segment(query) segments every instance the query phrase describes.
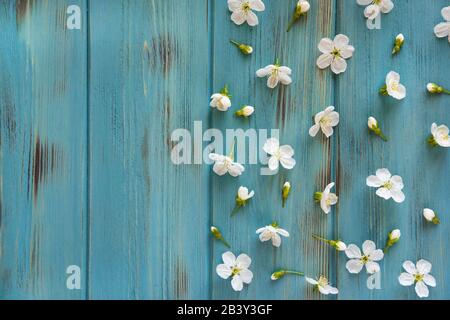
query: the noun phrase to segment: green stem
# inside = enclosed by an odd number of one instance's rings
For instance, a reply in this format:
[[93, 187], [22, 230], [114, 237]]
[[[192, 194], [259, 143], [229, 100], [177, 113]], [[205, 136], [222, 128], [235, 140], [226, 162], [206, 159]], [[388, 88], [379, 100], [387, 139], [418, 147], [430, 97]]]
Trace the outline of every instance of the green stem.
[[324, 238], [314, 234], [312, 235], [314, 239], [315, 237], [315, 239], [323, 241], [329, 244], [330, 242], [330, 240]]
[[228, 248], [232, 248], [231, 247], [227, 241], [222, 237], [218, 239]]
[[230, 39], [230, 42], [236, 46], [239, 47], [241, 44], [234, 40]]
[[230, 216], [232, 217], [238, 212], [241, 207], [240, 205], [236, 205], [232, 212], [231, 211], [231, 215]]
[[288, 27], [286, 31], [287, 32], [289, 32], [297, 20], [295, 17], [296, 16], [293, 16], [288, 25]]
[[283, 197], [282, 200], [282, 206], [284, 209], [286, 202], [286, 198]]
[[445, 89], [443, 89], [443, 93], [450, 95], [450, 91]]
[[380, 138], [386, 142], [388, 141], [388, 138], [381, 132], [380, 131], [379, 136]]
[[285, 274], [297, 275], [300, 276], [304, 276], [304, 273], [303, 272], [293, 271], [287, 270], [286, 269]]

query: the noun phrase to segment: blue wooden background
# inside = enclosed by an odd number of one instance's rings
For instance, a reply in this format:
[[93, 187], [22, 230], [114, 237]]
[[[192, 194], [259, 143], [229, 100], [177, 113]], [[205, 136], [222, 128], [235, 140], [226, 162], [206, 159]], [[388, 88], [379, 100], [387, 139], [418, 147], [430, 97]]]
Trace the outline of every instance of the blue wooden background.
[[[285, 28], [297, 1], [293, 0], [265, 0], [266, 11], [258, 14], [261, 24], [254, 28], [233, 25], [225, 0], [0, 0], [0, 299], [323, 299], [301, 278], [291, 277], [272, 283], [269, 275], [279, 267], [302, 270], [311, 276], [327, 275], [340, 291], [337, 299], [416, 299], [414, 289], [400, 286], [397, 280], [403, 260], [429, 259], [438, 285], [430, 290], [430, 299], [450, 299], [450, 255], [447, 248], [450, 241], [450, 157], [447, 150], [429, 148], [426, 143], [432, 121], [450, 125], [449, 96], [429, 96], [424, 88], [430, 80], [450, 87], [450, 46], [447, 40], [434, 37], [433, 27], [442, 20], [440, 9], [450, 4], [448, 0], [427, 1], [425, 10], [419, 10], [421, 0], [395, 1], [394, 11], [382, 17], [380, 30], [367, 30], [362, 7], [352, 0], [312, 0], [310, 12], [287, 34]], [[201, 121], [206, 128], [280, 129], [281, 142], [295, 147], [297, 164], [293, 171], [281, 170], [277, 176], [259, 176], [259, 165], [250, 165], [240, 179], [216, 176], [208, 165], [173, 165], [170, 159], [172, 131], [180, 127], [193, 131], [194, 121]], [[383, 247], [387, 233], [396, 227], [402, 230], [402, 238], [381, 263], [381, 291], [366, 288], [367, 274], [350, 275], [345, 268], [346, 256], [311, 238], [314, 233], [360, 245], [368, 238]], [[244, 252], [252, 257], [253, 282], [240, 293], [233, 292], [229, 283], [214, 273], [226, 248], [210, 238], [209, 226], [219, 226], [236, 254]], [[356, 49], [346, 72], [338, 76], [316, 67], [319, 40], [340, 33], [348, 35]], [[380, 199], [365, 184], [365, 178], [383, 166], [404, 177], [406, 200], [402, 205]], [[219, 90], [228, 82], [236, 105], [253, 104], [258, 110], [247, 122], [209, 109], [209, 95]], [[333, 104], [341, 116], [341, 123], [331, 140], [307, 136], [314, 114]], [[293, 85], [270, 90], [254, 72], [278, 58], [293, 70]], [[275, 219], [292, 234], [279, 249], [260, 243], [254, 231]], [[399, 72], [409, 92], [401, 103], [378, 95], [377, 91], [390, 69]], [[313, 201], [312, 194], [334, 180], [340, 203], [327, 217]], [[251, 204], [230, 220], [235, 194], [241, 183], [257, 192]], [[390, 141], [386, 143], [367, 134], [366, 120], [371, 114], [381, 121]], [[78, 4], [82, 11], [82, 30], [66, 30], [67, 5]], [[82, 270], [82, 290], [66, 289], [66, 267], [77, 264]], [[245, 58], [227, 41], [231, 38], [254, 45], [255, 53]], [[424, 207], [431, 207], [440, 214], [441, 226], [427, 225], [421, 214]], [[400, 55], [390, 57], [393, 38], [402, 31], [407, 41]], [[287, 178], [294, 187], [286, 208], [281, 209], [280, 188]]]

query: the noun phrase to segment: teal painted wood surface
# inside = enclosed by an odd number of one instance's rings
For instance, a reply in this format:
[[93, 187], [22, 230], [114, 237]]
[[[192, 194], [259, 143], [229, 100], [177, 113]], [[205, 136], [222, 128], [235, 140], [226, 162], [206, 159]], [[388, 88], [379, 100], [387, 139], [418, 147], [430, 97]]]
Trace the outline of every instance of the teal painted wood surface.
[[[449, 256], [446, 251], [449, 235], [450, 162], [447, 150], [430, 148], [426, 143], [432, 121], [450, 125], [448, 96], [429, 96], [424, 88], [430, 80], [450, 87], [450, 47], [447, 40], [434, 37], [433, 26], [442, 21], [440, 10], [450, 2], [443, 0], [430, 1], [426, 15], [416, 9], [418, 0], [395, 1], [394, 11], [382, 17], [380, 30], [367, 30], [362, 8], [354, 1], [332, 0], [311, 1], [311, 11], [288, 34], [284, 31], [297, 1], [265, 1], [266, 11], [258, 13], [260, 24], [254, 28], [232, 24], [226, 1], [126, 0], [0, 0], [0, 299], [324, 299], [301, 278], [289, 277], [273, 283], [269, 275], [278, 268], [298, 269], [313, 277], [324, 274], [341, 290], [336, 299], [416, 299], [414, 290], [397, 284], [403, 260], [429, 259], [438, 285], [430, 290], [430, 299], [450, 299]], [[260, 176], [261, 165], [248, 165], [241, 178], [217, 177], [208, 164], [174, 165], [171, 160], [172, 132], [182, 127], [194, 134], [194, 121], [201, 121], [203, 132], [210, 128], [225, 129], [279, 129], [280, 142], [295, 147], [296, 169], [271, 176]], [[381, 264], [381, 290], [369, 290], [366, 285], [367, 274], [350, 275], [345, 268], [346, 256], [311, 238], [314, 233], [360, 245], [368, 238], [383, 246], [388, 232], [396, 227], [402, 230], [402, 240], [388, 252]], [[235, 254], [246, 253], [252, 257], [253, 282], [238, 294], [214, 272], [227, 248], [210, 238], [209, 226], [219, 226]], [[338, 76], [316, 67], [319, 40], [340, 33], [348, 35], [356, 50], [346, 72]], [[404, 178], [406, 201], [402, 204], [382, 200], [365, 183], [365, 178], [384, 166]], [[331, 140], [307, 135], [314, 114], [333, 104], [342, 118]], [[272, 90], [266, 88], [266, 80], [256, 78], [255, 71], [278, 59], [293, 70], [293, 84]], [[377, 93], [390, 69], [399, 72], [408, 90], [407, 98], [399, 103]], [[255, 230], [276, 220], [292, 234], [278, 249], [259, 241]], [[327, 217], [313, 201], [313, 194], [335, 180], [340, 203]], [[233, 109], [223, 114], [209, 107], [209, 96], [227, 84], [233, 96]], [[230, 219], [238, 186], [243, 185], [257, 192], [254, 199]], [[386, 143], [368, 134], [366, 123], [369, 115], [377, 117], [391, 141]], [[82, 30], [66, 29], [67, 5], [80, 5], [82, 17]], [[81, 290], [66, 289], [66, 267], [77, 264], [81, 269]], [[231, 113], [244, 104], [255, 105], [256, 112], [249, 120], [238, 119]], [[428, 206], [440, 213], [441, 226], [426, 224], [421, 211]], [[407, 39], [400, 55], [391, 58], [392, 39], [401, 31]], [[253, 45], [255, 52], [245, 57], [228, 41], [232, 39]], [[288, 179], [293, 187], [286, 208], [281, 208], [281, 187]], [[223, 142], [229, 152], [232, 138]]]

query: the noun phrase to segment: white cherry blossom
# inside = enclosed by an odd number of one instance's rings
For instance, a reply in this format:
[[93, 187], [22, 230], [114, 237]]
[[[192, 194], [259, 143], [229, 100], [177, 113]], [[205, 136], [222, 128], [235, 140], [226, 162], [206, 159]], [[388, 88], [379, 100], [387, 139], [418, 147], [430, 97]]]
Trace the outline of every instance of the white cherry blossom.
[[403, 286], [411, 286], [415, 284], [415, 291], [419, 298], [425, 298], [429, 296], [429, 290], [427, 286], [436, 287], [436, 281], [434, 277], [430, 274], [432, 267], [431, 263], [421, 258], [414, 266], [414, 263], [410, 261], [406, 261], [403, 263], [403, 267], [406, 272], [401, 273], [398, 279], [400, 284]]
[[434, 31], [436, 36], [440, 38], [448, 37], [448, 41], [450, 42], [450, 6], [446, 7], [444, 7], [441, 12], [442, 15], [445, 21], [440, 23], [434, 27]]
[[224, 279], [232, 278], [231, 282], [232, 288], [236, 291], [242, 291], [244, 282], [246, 284], [250, 284], [253, 278], [253, 273], [248, 269], [251, 264], [251, 259], [248, 255], [244, 254], [239, 255], [236, 259], [235, 255], [229, 251], [223, 254], [222, 257], [224, 263], [220, 264], [216, 267], [216, 271], [219, 276]]
[[232, 12], [231, 19], [236, 25], [241, 25], [246, 22], [250, 26], [254, 26], [258, 25], [259, 21], [257, 16], [253, 11], [261, 12], [265, 10], [265, 6], [262, 0], [228, 0], [228, 9]]
[[392, 0], [356, 0], [359, 5], [367, 6], [364, 11], [364, 14], [367, 19], [372, 20], [376, 18], [380, 13], [384, 13], [386, 14], [390, 12], [394, 7]]
[[280, 247], [281, 243], [281, 239], [280, 235], [284, 237], [289, 237], [289, 235], [288, 231], [284, 230], [285, 229], [280, 228], [278, 224], [274, 222], [270, 225], [264, 227], [257, 230], [256, 233], [259, 234], [259, 238], [261, 242], [265, 242], [270, 240], [272, 241], [272, 245], [276, 247]]
[[376, 194], [380, 197], [386, 200], [393, 199], [396, 203], [401, 203], [405, 200], [405, 196], [402, 190], [404, 186], [402, 178], [398, 175], [392, 176], [388, 169], [380, 169], [376, 171], [376, 175], [372, 175], [367, 178], [366, 181], [367, 186], [377, 188]]
[[335, 36], [334, 40], [327, 38], [323, 38], [319, 43], [318, 48], [322, 54], [317, 60], [317, 66], [321, 69], [327, 68], [331, 66], [331, 70], [336, 74], [339, 74], [345, 72], [347, 68], [347, 64], [346, 59], [351, 58], [355, 49], [353, 46], [349, 45], [349, 38], [345, 35], [339, 34]]
[[256, 73], [257, 77], [263, 78], [268, 76], [267, 85], [269, 88], [274, 89], [280, 82], [284, 85], [288, 85], [292, 83], [291, 75], [293, 71], [289, 67], [281, 66], [278, 61], [273, 65], [269, 65], [263, 68], [259, 69]]
[[320, 276], [317, 280], [312, 278], [306, 277], [305, 278], [306, 281], [311, 284], [315, 286], [319, 291], [321, 293], [325, 295], [333, 294], [334, 295], [338, 294], [338, 289], [330, 285], [327, 278], [323, 276]]
[[380, 271], [380, 267], [377, 262], [382, 260], [384, 256], [384, 252], [380, 249], [376, 249], [376, 246], [374, 242], [367, 239], [363, 244], [362, 248], [363, 252], [355, 245], [354, 244], [350, 244], [345, 251], [346, 255], [350, 260], [346, 263], [346, 267], [349, 272], [354, 274], [359, 273], [365, 265], [367, 273], [372, 274], [376, 273]]
[[309, 130], [309, 134], [311, 137], [315, 137], [321, 128], [324, 135], [328, 138], [333, 135], [334, 131], [333, 127], [337, 126], [339, 123], [339, 113], [335, 111], [334, 106], [329, 106], [323, 111], [317, 113], [314, 119], [315, 123]]
[[266, 142], [263, 147], [264, 151], [271, 156], [269, 159], [268, 164], [270, 171], [276, 171], [279, 167], [280, 162], [282, 166], [287, 169], [291, 169], [295, 167], [296, 162], [293, 158], [294, 154], [294, 150], [290, 145], [286, 145], [280, 146], [278, 139], [274, 138], [269, 138]]

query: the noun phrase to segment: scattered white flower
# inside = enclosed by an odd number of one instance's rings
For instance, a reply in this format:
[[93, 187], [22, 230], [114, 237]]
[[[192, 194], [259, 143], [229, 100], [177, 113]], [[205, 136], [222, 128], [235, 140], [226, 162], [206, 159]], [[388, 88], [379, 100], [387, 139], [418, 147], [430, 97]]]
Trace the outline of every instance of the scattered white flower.
[[401, 50], [403, 46], [405, 40], [404, 35], [400, 33], [400, 34], [397, 35], [394, 42], [394, 46], [392, 52], [393, 55], [398, 54]]
[[449, 129], [447, 126], [443, 125], [438, 126], [436, 123], [433, 123], [431, 127], [431, 136], [428, 141], [429, 144], [433, 146], [438, 146], [447, 148], [450, 147], [450, 142]]
[[321, 128], [324, 135], [328, 138], [333, 135], [334, 131], [333, 128], [339, 124], [339, 113], [335, 111], [334, 106], [330, 106], [323, 111], [316, 114], [315, 119], [314, 118], [315, 124], [309, 129], [309, 134], [311, 137], [315, 137]]
[[292, 157], [294, 156], [294, 152], [293, 148], [289, 145], [285, 145], [281, 146], [279, 144], [279, 140], [275, 138], [271, 138], [266, 141], [263, 147], [264, 151], [271, 156], [268, 162], [269, 169], [272, 171], [276, 171], [279, 166], [279, 162], [285, 169], [291, 169], [295, 167], [296, 161]]
[[427, 286], [436, 287], [436, 281], [434, 277], [430, 274], [432, 267], [431, 263], [421, 258], [414, 266], [414, 263], [410, 261], [406, 261], [403, 263], [403, 267], [406, 272], [402, 273], [401, 274], [398, 279], [400, 284], [403, 286], [410, 286], [415, 284], [415, 290], [419, 298], [425, 298], [429, 296], [429, 290]]
[[265, 242], [270, 240], [272, 241], [272, 245], [276, 247], [280, 247], [281, 243], [281, 239], [280, 235], [284, 237], [289, 237], [289, 233], [285, 230], [279, 227], [278, 223], [275, 222], [270, 225], [259, 229], [256, 232], [256, 234], [259, 234], [259, 238], [261, 242]]
[[394, 229], [396, 230], [391, 231], [388, 235], [387, 241], [385, 246], [384, 253], [386, 253], [393, 245], [399, 241], [401, 236], [401, 231], [398, 229]]
[[282, 207], [284, 208], [291, 189], [291, 185], [290, 182], [285, 182], [282, 189]]
[[428, 83], [427, 85], [427, 89], [429, 93], [434, 94], [442, 94], [440, 93], [450, 94], [450, 90], [448, 90], [439, 85], [435, 83]]
[[236, 204], [234, 209], [231, 215], [234, 215], [239, 209], [247, 204], [247, 203], [254, 195], [255, 194], [253, 190], [250, 193], [248, 189], [249, 188], [243, 187], [245, 186], [240, 186], [236, 197]]
[[362, 245], [363, 254], [362, 255], [360, 249], [354, 244], [350, 244], [345, 251], [346, 255], [350, 260], [346, 263], [346, 267], [349, 272], [355, 274], [360, 272], [365, 265], [367, 273], [372, 274], [376, 273], [380, 271], [380, 267], [377, 261], [381, 261], [385, 255], [381, 249], [376, 249], [376, 246], [374, 242], [367, 239]]
[[386, 79], [386, 84], [380, 89], [380, 93], [383, 95], [388, 95], [398, 100], [403, 100], [406, 96], [406, 90], [405, 86], [400, 83], [400, 76], [397, 72], [392, 71], [387, 74]]
[[313, 238], [323, 241], [328, 244], [335, 248], [338, 251], [345, 251], [347, 248], [346, 244], [342, 241], [338, 240], [329, 240], [325, 238], [315, 235], [313, 235]]
[[319, 291], [321, 293], [325, 295], [331, 294], [335, 295], [338, 294], [338, 289], [330, 285], [327, 278], [323, 276], [320, 276], [318, 280], [312, 278], [306, 277], [305, 278], [306, 281], [311, 284], [315, 286]]
[[372, 175], [367, 178], [366, 181], [367, 186], [372, 187], [379, 188], [376, 192], [378, 196], [388, 201], [391, 197], [396, 203], [401, 203], [405, 200], [405, 196], [402, 190], [404, 186], [402, 178], [398, 175], [392, 176], [388, 169], [380, 169], [376, 171], [376, 175]]
[[217, 266], [216, 271], [219, 276], [224, 279], [232, 278], [231, 282], [232, 288], [236, 291], [242, 291], [243, 287], [243, 283], [247, 284], [251, 283], [253, 277], [253, 273], [248, 269], [251, 264], [251, 259], [248, 255], [244, 254], [239, 255], [236, 259], [235, 255], [229, 251], [223, 254], [222, 257], [224, 263]]
[[284, 85], [288, 85], [292, 83], [291, 75], [293, 70], [285, 66], [281, 66], [278, 60], [274, 65], [269, 65], [264, 68], [259, 69], [256, 73], [257, 77], [261, 77], [260, 78], [268, 76], [267, 85], [269, 88], [274, 89], [280, 81]]
[[386, 14], [390, 12], [394, 7], [393, 1], [389, 0], [356, 0], [359, 5], [367, 6], [364, 11], [364, 14], [367, 19], [372, 20], [379, 16], [380, 12]]
[[210, 159], [215, 162], [214, 167], [213, 165], [213, 170], [217, 175], [222, 176], [228, 173], [232, 176], [235, 177], [239, 176], [244, 172], [245, 168], [241, 164], [234, 162], [232, 157], [212, 153], [208, 155]]
[[246, 118], [252, 115], [253, 114], [255, 110], [253, 106], [244, 106], [239, 110], [235, 112], [235, 115], [239, 117], [243, 117]]
[[315, 200], [320, 203], [321, 209], [325, 212], [323, 213], [328, 214], [331, 210], [331, 206], [336, 204], [338, 202], [338, 198], [335, 194], [330, 192], [331, 190], [335, 185], [334, 181], [333, 183], [328, 184], [323, 192], [316, 192], [314, 196]]
[[288, 33], [296, 21], [298, 21], [302, 15], [306, 15], [307, 13], [310, 9], [310, 4], [308, 1], [300, 0], [297, 3], [293, 16], [288, 26], [287, 31]]
[[253, 48], [249, 45], [240, 43], [234, 40], [230, 40], [230, 42], [234, 45], [245, 55], [249, 55], [253, 53]]
[[424, 217], [427, 221], [432, 223], [436, 225], [441, 223], [435, 212], [431, 209], [426, 208], [426, 209], [423, 210], [423, 215]]
[[210, 230], [215, 239], [216, 239], [222, 242], [226, 247], [230, 248], [230, 247], [229, 243], [225, 240], [222, 234], [218, 228], [214, 226], [212, 226]]
[[373, 117], [369, 117], [368, 119], [368, 123], [369, 131], [373, 132], [373, 133], [381, 138], [385, 141], [388, 141], [388, 139], [383, 133], [379, 126], [378, 121]]
[[444, 7], [441, 12], [442, 15], [445, 21], [436, 25], [434, 29], [435, 35], [439, 38], [449, 37], [448, 38], [449, 43], [450, 41], [450, 6], [446, 7]]
[[259, 21], [257, 16], [253, 11], [261, 12], [265, 10], [265, 4], [260, 0], [228, 0], [228, 9], [232, 12], [231, 19], [236, 25], [241, 25], [246, 22], [247, 22], [249, 26], [254, 26], [258, 25]]
[[271, 276], [271, 280], [275, 281], [278, 280], [286, 275], [293, 275], [300, 276], [304, 276], [304, 273], [302, 272], [297, 271], [285, 270], [282, 269], [282, 270], [275, 271]]
[[228, 88], [226, 85], [221, 91], [220, 93], [216, 93], [211, 96], [211, 100], [210, 105], [212, 108], [216, 108], [220, 111], [224, 112], [228, 110], [231, 106], [231, 97], [229, 93]]
[[317, 60], [317, 65], [320, 69], [324, 69], [330, 66], [332, 71], [336, 74], [339, 74], [345, 72], [347, 68], [347, 64], [346, 59], [351, 58], [355, 49], [353, 46], [349, 45], [349, 39], [346, 35], [338, 34], [333, 40], [326, 38], [321, 39], [319, 43], [318, 48], [322, 54]]

